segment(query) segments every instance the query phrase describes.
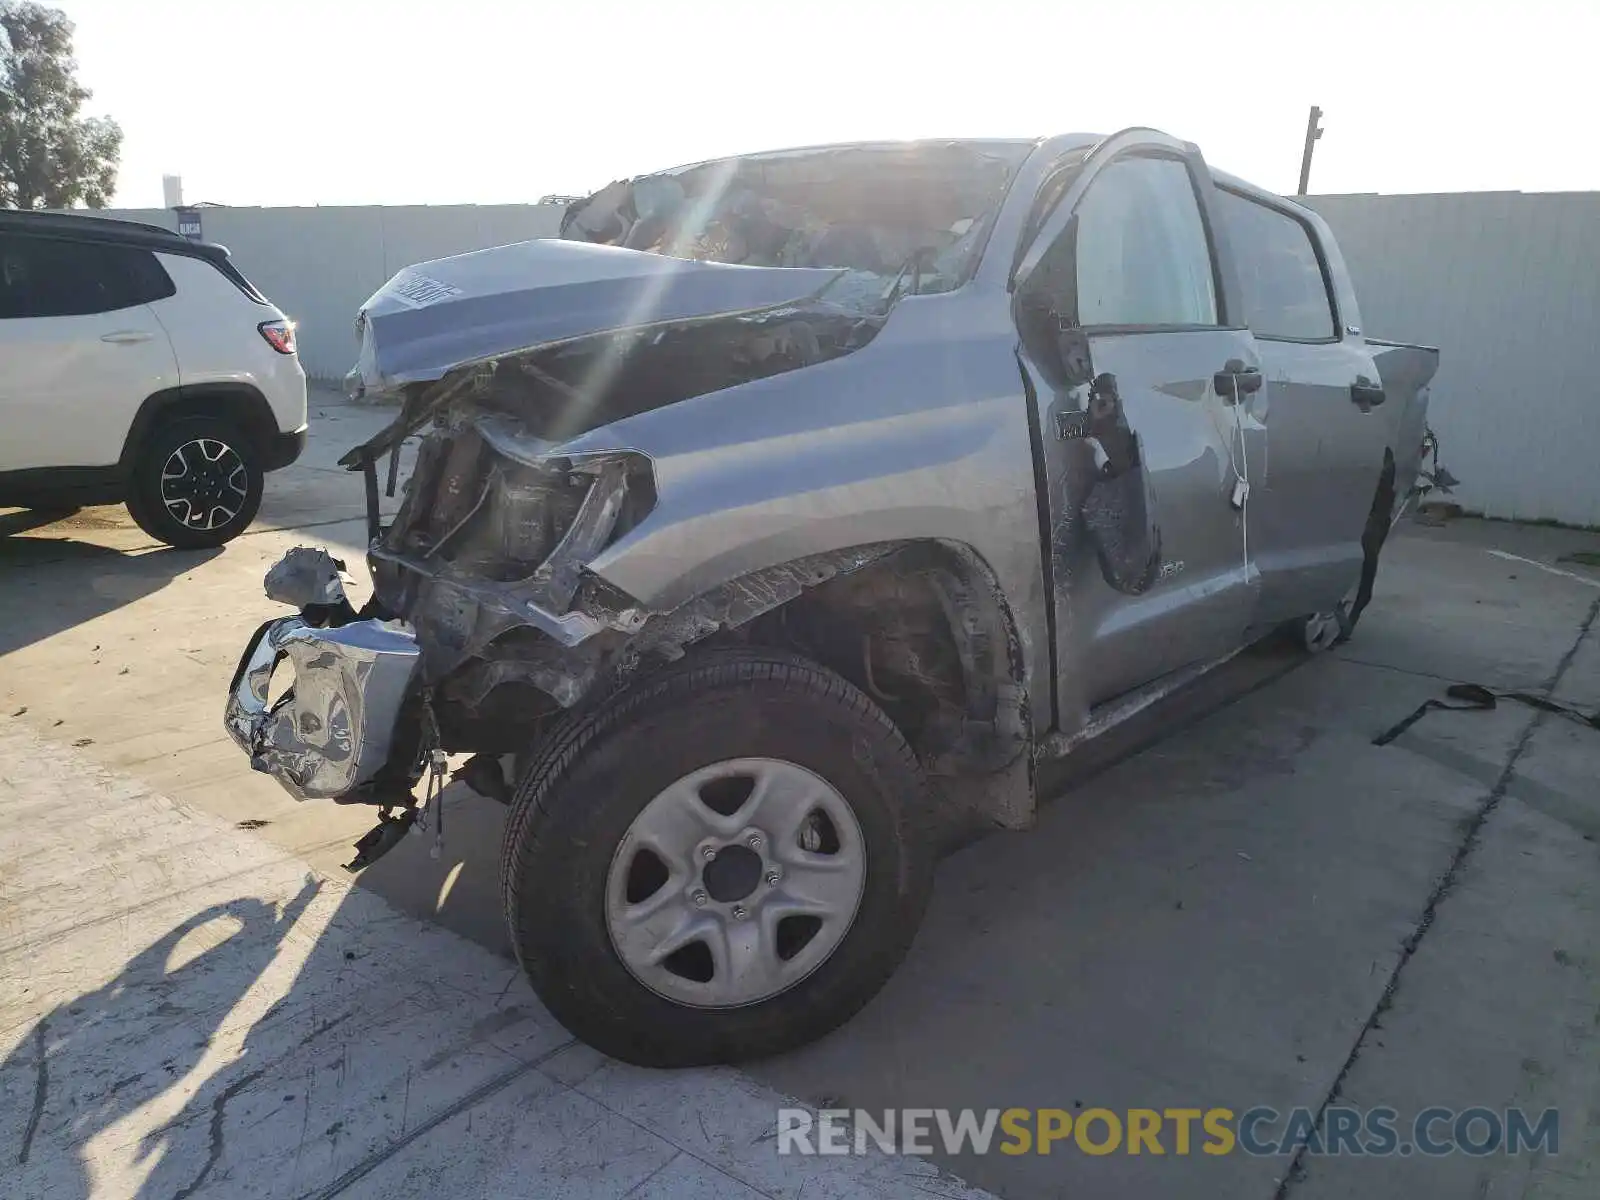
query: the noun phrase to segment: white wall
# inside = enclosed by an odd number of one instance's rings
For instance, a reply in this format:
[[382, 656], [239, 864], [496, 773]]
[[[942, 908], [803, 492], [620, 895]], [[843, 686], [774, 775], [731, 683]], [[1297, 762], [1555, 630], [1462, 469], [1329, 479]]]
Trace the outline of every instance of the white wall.
[[[341, 382], [357, 354], [353, 320], [361, 303], [404, 266], [485, 247], [557, 234], [562, 208], [544, 205], [470, 206], [472, 205], [278, 208], [201, 208], [203, 239], [228, 246], [235, 264], [259, 289], [296, 322], [301, 356], [309, 375]], [[177, 228], [171, 210], [106, 210], [101, 215]]]
[[1393, 196], [1361, 195], [1312, 197], [1307, 202], [1331, 224], [1352, 273], [1367, 335], [1437, 345], [1443, 353], [1430, 404], [1430, 422], [1441, 437], [1444, 463], [1463, 481], [1456, 499], [1468, 510], [1502, 518], [1600, 525], [1600, 193], [1467, 193]]
[[[1506, 518], [1600, 524], [1600, 193], [1316, 196], [1308, 200], [1332, 225], [1353, 274], [1368, 335], [1437, 345], [1443, 353], [1432, 394], [1431, 421], [1442, 440], [1446, 465], [1464, 481], [1457, 498], [1469, 510]], [[355, 357], [353, 317], [361, 302], [404, 265], [496, 244], [556, 234], [561, 210], [555, 206], [234, 208], [202, 209], [204, 237], [228, 245], [239, 267], [299, 324], [302, 354], [310, 374], [340, 381]], [[105, 213], [176, 227], [166, 209]]]

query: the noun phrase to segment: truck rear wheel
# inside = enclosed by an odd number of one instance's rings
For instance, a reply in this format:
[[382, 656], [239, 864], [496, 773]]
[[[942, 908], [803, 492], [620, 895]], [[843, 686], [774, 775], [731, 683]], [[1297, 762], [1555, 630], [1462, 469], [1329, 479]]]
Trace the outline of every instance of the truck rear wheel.
[[782, 651], [715, 651], [652, 676], [567, 724], [545, 744], [522, 778], [509, 815], [503, 862], [503, 893], [512, 944], [537, 994], [566, 1027], [604, 1053], [641, 1065], [676, 1068], [762, 1057], [806, 1043], [846, 1021], [878, 991], [910, 948], [931, 883], [932, 856], [921, 827], [927, 786], [909, 746], [887, 716], [851, 683], [813, 663]]

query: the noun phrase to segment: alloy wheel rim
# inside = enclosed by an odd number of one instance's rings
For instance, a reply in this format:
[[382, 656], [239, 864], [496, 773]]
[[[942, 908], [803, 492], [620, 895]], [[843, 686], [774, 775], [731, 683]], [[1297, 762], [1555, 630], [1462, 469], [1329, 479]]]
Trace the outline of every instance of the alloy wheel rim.
[[860, 908], [867, 872], [866, 844], [852, 806], [836, 788], [808, 769], [777, 758], [740, 758], [715, 763], [676, 780], [644, 806], [621, 841], [607, 874], [605, 901], [608, 935], [621, 962], [640, 983], [662, 997], [694, 1008], [727, 1009], [763, 1002], [796, 985], [828, 960], [844, 940]]
[[163, 465], [160, 482], [162, 504], [175, 520], [189, 529], [209, 531], [225, 526], [237, 518], [248, 497], [248, 472], [240, 455], [226, 443], [214, 438], [198, 438], [184, 443], [172, 451]]

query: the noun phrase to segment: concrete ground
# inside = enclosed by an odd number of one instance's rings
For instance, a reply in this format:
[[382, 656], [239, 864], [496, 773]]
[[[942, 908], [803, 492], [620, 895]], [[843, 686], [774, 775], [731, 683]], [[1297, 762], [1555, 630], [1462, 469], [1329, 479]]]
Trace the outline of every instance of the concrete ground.
[[[388, 415], [329, 402], [317, 409], [307, 458], [271, 479], [257, 528], [218, 553], [155, 549], [118, 509], [91, 509], [63, 521], [0, 516], [0, 844], [0, 1196], [251, 1196], [811, 1196], [975, 1195], [962, 1182], [1016, 1200], [1072, 1195], [1592, 1197], [1600, 1183], [1600, 793], [1600, 732], [1512, 702], [1489, 712], [1434, 712], [1384, 748], [1371, 739], [1455, 680], [1541, 692], [1600, 708], [1600, 573], [1562, 557], [1600, 544], [1594, 535], [1460, 520], [1438, 529], [1406, 525], [1387, 553], [1376, 599], [1353, 643], [1321, 659], [1259, 649], [1053, 771], [1038, 829], [986, 838], [947, 859], [923, 930], [906, 965], [859, 1018], [812, 1048], [741, 1071], [648, 1073], [603, 1060], [556, 1027], [506, 958], [496, 881], [501, 809], [468, 794], [454, 800], [442, 859], [415, 838], [350, 884], [340, 867], [371, 813], [295, 802], [248, 766], [219, 728], [222, 694], [249, 629], [283, 610], [260, 595], [260, 575], [291, 544], [327, 544], [359, 565], [361, 486], [332, 461]], [[831, 1108], [1320, 1108], [1325, 1104], [1560, 1109], [1558, 1155], [1361, 1158], [1080, 1154], [778, 1159], [771, 1134], [784, 1095]]]

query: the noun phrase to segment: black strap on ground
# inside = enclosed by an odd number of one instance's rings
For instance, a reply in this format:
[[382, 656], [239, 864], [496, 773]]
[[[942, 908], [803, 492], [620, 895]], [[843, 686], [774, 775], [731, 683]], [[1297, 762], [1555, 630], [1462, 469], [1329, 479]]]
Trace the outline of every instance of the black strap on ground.
[[1563, 716], [1600, 731], [1600, 713], [1590, 714], [1539, 695], [1525, 691], [1492, 689], [1479, 684], [1463, 683], [1451, 685], [1446, 691], [1446, 697], [1461, 703], [1450, 703], [1445, 700], [1430, 699], [1401, 721], [1374, 739], [1372, 745], [1386, 746], [1411, 727], [1428, 712], [1435, 709], [1455, 711], [1483, 711], [1495, 709], [1499, 700], [1513, 700], [1539, 710]]

